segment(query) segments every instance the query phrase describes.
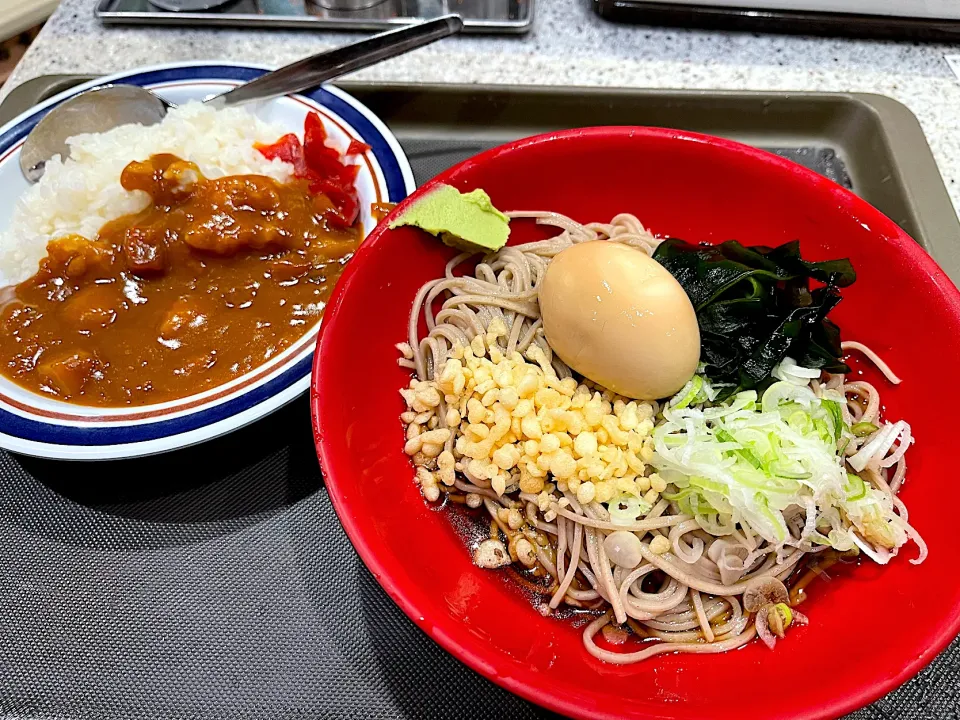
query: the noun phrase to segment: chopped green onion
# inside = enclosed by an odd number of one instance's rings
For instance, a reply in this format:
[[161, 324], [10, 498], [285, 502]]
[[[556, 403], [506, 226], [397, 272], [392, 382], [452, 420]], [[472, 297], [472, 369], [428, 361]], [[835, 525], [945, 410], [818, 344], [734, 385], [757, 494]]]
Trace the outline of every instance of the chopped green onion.
[[825, 419], [818, 418], [813, 420], [814, 427], [821, 438], [825, 441], [823, 442], [832, 441], [836, 442], [837, 438], [834, 434]]
[[782, 478], [798, 480], [807, 479], [811, 477], [811, 473], [802, 469], [802, 465], [800, 470], [789, 469], [778, 463], [774, 463], [771, 467], [771, 471], [778, 477]]
[[799, 410], [790, 414], [787, 420], [787, 424], [796, 431], [802, 434], [809, 434], [815, 427], [808, 413]]
[[716, 429], [715, 436], [722, 442], [727, 442], [741, 444], [741, 448], [734, 451], [758, 470], [762, 467], [762, 463], [750, 450], [745, 447], [732, 435], [728, 432], [722, 429]]
[[781, 549], [791, 538], [785, 515], [798, 506], [816, 514], [804, 526], [802, 541], [844, 552], [865, 544], [893, 549], [907, 542], [907, 531], [888, 497], [845, 469], [847, 461], [841, 449], [854, 437], [877, 431], [874, 425], [860, 422], [851, 428], [844, 423], [844, 398], [840, 392], [824, 388], [820, 398], [809, 386], [797, 382], [808, 375], [794, 370], [765, 389], [759, 397], [755, 391], [743, 391], [717, 404], [698, 396], [693, 379], [662, 412], [662, 418], [653, 432], [654, 450], [653, 465], [674, 491], [660, 496], [677, 504], [683, 513], [692, 515], [706, 532], [719, 537], [746, 522], [756, 535]]
[[652, 507], [652, 505], [644, 500], [633, 495], [622, 493], [612, 499], [607, 505], [611, 521], [615, 524], [629, 524], [634, 522], [649, 512]]
[[846, 494], [846, 500], [850, 502], [862, 499], [866, 496], [867, 490], [866, 485], [860, 477], [851, 473], [847, 473], [847, 482], [844, 486], [844, 490]]
[[779, 611], [784, 622], [784, 628], [789, 627], [793, 619], [793, 613], [791, 607], [785, 603], [777, 603], [774, 607], [775, 611]]
[[828, 546], [832, 546], [831, 541], [818, 532], [813, 532], [808, 538], [811, 543], [819, 545]]
[[694, 487], [698, 487], [702, 489], [712, 491], [722, 495], [727, 491], [727, 487], [723, 484], [719, 482], [710, 480], [703, 477], [695, 476], [690, 478], [690, 485]]
[[821, 405], [827, 410], [832, 421], [834, 439], [840, 441], [844, 426], [842, 408], [840, 402], [833, 400], [825, 399], [821, 399]]
[[688, 407], [695, 399], [703, 386], [703, 378], [699, 375], [694, 375], [675, 397], [671, 407], [675, 409], [682, 409]]
[[769, 506], [767, 499], [763, 494], [758, 492], [754, 495], [754, 500], [760, 511], [765, 517], [774, 527], [774, 531], [777, 537], [777, 542], [782, 543], [786, 538], [786, 533], [782, 526], [783, 520], [782, 516], [779, 517], [773, 513]]

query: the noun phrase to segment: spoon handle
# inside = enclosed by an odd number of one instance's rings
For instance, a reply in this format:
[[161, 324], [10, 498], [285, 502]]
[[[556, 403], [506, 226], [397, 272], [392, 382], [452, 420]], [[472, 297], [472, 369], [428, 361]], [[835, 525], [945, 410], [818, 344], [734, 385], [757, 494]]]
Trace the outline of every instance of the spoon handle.
[[414, 25], [378, 34], [366, 39], [309, 57], [271, 72], [220, 95], [207, 99], [205, 103], [217, 108], [271, 98], [311, 88], [347, 73], [362, 69], [377, 63], [429, 44], [460, 31], [463, 25], [459, 15], [451, 14]]

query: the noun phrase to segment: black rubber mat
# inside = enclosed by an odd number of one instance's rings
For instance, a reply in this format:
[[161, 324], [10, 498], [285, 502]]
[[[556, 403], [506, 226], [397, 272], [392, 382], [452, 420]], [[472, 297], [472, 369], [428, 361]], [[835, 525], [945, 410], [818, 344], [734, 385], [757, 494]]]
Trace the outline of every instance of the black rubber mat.
[[305, 397], [270, 418], [222, 440], [152, 459], [94, 464], [63, 463], [2, 455], [0, 464], [3, 481], [0, 496], [0, 717], [152, 718], [449, 718], [468, 709], [481, 718], [505, 711], [512, 718], [537, 718], [539, 711], [462, 667], [419, 631], [384, 594], [361, 563], [342, 530], [324, 489], [313, 447]]
[[[314, 450], [306, 397], [228, 438], [149, 459], [84, 464], [29, 459], [0, 452], [0, 718], [113, 718], [174, 719], [319, 718], [396, 719], [548, 718], [554, 716], [496, 687], [446, 654], [399, 611], [362, 565], [341, 528], [324, 489]], [[856, 720], [957, 718], [960, 650], [955, 644], [935, 665], [895, 694], [853, 716]], [[420, 181], [483, 146], [436, 146], [407, 145]], [[780, 151], [842, 181], [847, 175], [830, 149]]]

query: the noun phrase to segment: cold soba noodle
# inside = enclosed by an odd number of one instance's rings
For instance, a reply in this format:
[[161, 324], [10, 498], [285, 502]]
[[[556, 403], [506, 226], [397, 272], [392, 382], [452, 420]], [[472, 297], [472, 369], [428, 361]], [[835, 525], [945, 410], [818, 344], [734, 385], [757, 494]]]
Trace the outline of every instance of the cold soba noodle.
[[[416, 373], [405, 396], [406, 452], [413, 457], [424, 498], [434, 502], [443, 496], [489, 514], [491, 537], [475, 549], [475, 562], [483, 568], [515, 564], [545, 595], [544, 614], [564, 606], [600, 613], [583, 631], [584, 646], [597, 658], [622, 665], [665, 652], [718, 653], [744, 645], [758, 634], [771, 646], [790, 624], [806, 624], [806, 618], [790, 607], [784, 587], [810, 559], [861, 552], [885, 564], [909, 536], [927, 553], [897, 495], [906, 471], [905, 452], [912, 441], [907, 423], [881, 423], [879, 393], [872, 384], [797, 366], [785, 359], [774, 372], [779, 400], [747, 392], [715, 404], [716, 392], [698, 375], [673, 400], [633, 401], [580, 378], [552, 351], [543, 332], [538, 295], [547, 266], [558, 253], [578, 243], [601, 240], [625, 244], [652, 255], [660, 242], [632, 215], [619, 214], [608, 223], [580, 224], [556, 213], [509, 213], [560, 229], [560, 234], [547, 240], [505, 248], [482, 259], [472, 274], [454, 274], [470, 255], [461, 253], [447, 264], [444, 277], [426, 283], [416, 296], [401, 364]], [[737, 467], [754, 458], [743, 437], [763, 422], [784, 431], [784, 458], [792, 452], [824, 461], [822, 487], [796, 468], [779, 469], [781, 484], [770, 489], [770, 499], [737, 490]], [[892, 382], [900, 382], [867, 347], [847, 342], [843, 349], [864, 352]], [[608, 648], [629, 638], [656, 641], [618, 652], [596, 644], [601, 632]], [[809, 409], [810, 422], [784, 411], [791, 402]], [[844, 488], [834, 506], [824, 499], [836, 487]], [[420, 337], [421, 316], [429, 332]], [[835, 406], [836, 420], [823, 419]]]

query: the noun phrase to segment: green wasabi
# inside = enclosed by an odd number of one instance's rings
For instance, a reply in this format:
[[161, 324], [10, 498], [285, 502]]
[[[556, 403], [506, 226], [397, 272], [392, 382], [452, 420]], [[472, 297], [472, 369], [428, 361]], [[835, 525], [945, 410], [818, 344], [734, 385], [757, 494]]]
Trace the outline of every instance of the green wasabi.
[[389, 224], [391, 229], [404, 225], [414, 226], [438, 237], [447, 245], [471, 252], [494, 252], [506, 245], [510, 230], [508, 217], [494, 207], [487, 193], [480, 188], [467, 193], [461, 193], [450, 185], [442, 184], [408, 207], [406, 212]]

